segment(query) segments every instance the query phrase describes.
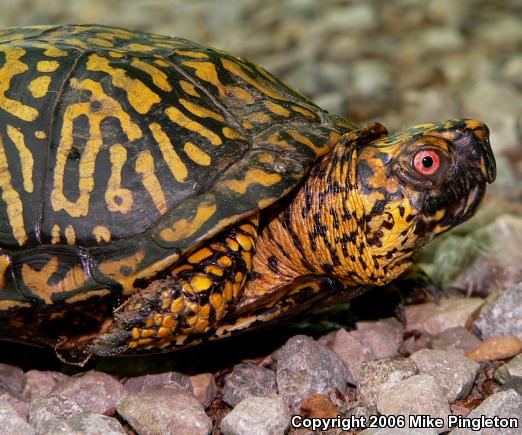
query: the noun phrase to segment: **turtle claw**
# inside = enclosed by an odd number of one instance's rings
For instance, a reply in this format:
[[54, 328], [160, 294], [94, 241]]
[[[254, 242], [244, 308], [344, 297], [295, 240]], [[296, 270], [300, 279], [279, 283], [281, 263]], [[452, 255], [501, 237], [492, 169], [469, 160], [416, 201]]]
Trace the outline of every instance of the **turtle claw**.
[[129, 343], [131, 339], [131, 334], [128, 330], [117, 329], [116, 331], [99, 336], [94, 343], [86, 347], [88, 351], [93, 354], [104, 357], [115, 356], [125, 352], [130, 348]]

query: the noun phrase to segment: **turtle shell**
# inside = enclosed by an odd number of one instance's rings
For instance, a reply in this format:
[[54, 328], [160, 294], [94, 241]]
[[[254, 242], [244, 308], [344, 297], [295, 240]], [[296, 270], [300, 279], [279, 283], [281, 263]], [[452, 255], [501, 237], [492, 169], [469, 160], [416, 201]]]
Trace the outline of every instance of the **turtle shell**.
[[240, 58], [181, 39], [101, 26], [14, 27], [0, 32], [0, 289], [0, 311], [54, 304], [74, 304], [92, 297], [132, 293], [139, 279], [148, 279], [174, 264], [183, 255], [224, 228], [278, 200], [298, 184], [318, 157], [328, 152], [342, 133], [355, 127], [350, 123], [334, 118], [260, 68]]

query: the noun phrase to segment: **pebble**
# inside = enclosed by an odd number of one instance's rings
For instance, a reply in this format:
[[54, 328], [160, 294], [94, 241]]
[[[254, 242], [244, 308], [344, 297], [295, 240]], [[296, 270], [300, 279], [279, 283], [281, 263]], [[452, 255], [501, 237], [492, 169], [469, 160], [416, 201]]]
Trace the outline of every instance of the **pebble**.
[[251, 396], [262, 397], [268, 396], [274, 393], [277, 393], [276, 378], [274, 371], [268, 369], [254, 364], [237, 364], [231, 373], [225, 377], [224, 392], [223, 400], [231, 406], [235, 406], [246, 398]]
[[477, 336], [473, 334], [467, 329], [461, 326], [457, 326], [443, 331], [432, 338], [430, 344], [430, 348], [437, 349], [446, 350], [463, 354], [479, 345], [481, 341]]
[[247, 434], [258, 435], [284, 435], [290, 424], [290, 414], [284, 400], [281, 396], [273, 395], [268, 397], [248, 397], [242, 401], [228, 414], [221, 421], [220, 428], [224, 435], [243, 435]]
[[518, 354], [522, 351], [522, 345], [520, 339], [515, 336], [501, 336], [499, 337], [494, 337], [484, 340], [478, 347], [467, 352], [466, 356], [472, 360], [478, 362], [483, 362], [498, 359], [503, 359], [512, 357]]
[[388, 427], [384, 428], [377, 428], [379, 429], [369, 428], [359, 432], [359, 435], [437, 435], [438, 433], [435, 429], [423, 428], [416, 428], [414, 433], [411, 429], [406, 427], [404, 428], [393, 428]]
[[109, 435], [126, 434], [125, 430], [116, 419], [87, 411], [72, 416], [66, 420], [54, 419], [47, 422], [40, 426], [38, 435], [54, 435], [58, 434], [67, 435]]
[[[514, 429], [503, 428], [502, 430], [495, 428], [481, 428], [480, 435], [519, 435], [522, 424], [522, 397], [515, 391], [511, 389], [505, 391], [501, 391], [494, 394], [489, 397], [467, 415], [468, 418], [479, 418], [483, 416], [492, 418], [497, 417], [503, 418], [514, 417], [518, 419], [518, 427]], [[470, 429], [459, 429], [451, 432], [454, 435], [475, 435], [478, 433]]]
[[165, 373], [150, 374], [128, 378], [124, 383], [125, 389], [130, 392], [136, 393], [147, 390], [147, 389], [162, 386], [167, 386], [177, 391], [175, 392], [190, 394], [192, 393], [192, 385], [190, 379], [190, 377], [185, 374], [177, 372], [163, 372]]
[[500, 335], [508, 336], [513, 334], [522, 340], [522, 282], [507, 289], [496, 297], [492, 297], [492, 300], [487, 302], [477, 318], [474, 322], [474, 327], [480, 334], [482, 338], [488, 338]]
[[407, 417], [411, 415], [427, 415], [446, 419], [450, 412], [449, 405], [436, 379], [432, 376], [425, 374], [419, 374], [403, 380], [398, 383], [391, 388], [383, 389], [378, 396], [377, 401], [377, 408], [380, 413], [386, 415], [403, 415]]
[[0, 398], [0, 423], [1, 433], [5, 434], [14, 435], [36, 435], [35, 430], [25, 421], [9, 403], [5, 398]]
[[106, 373], [95, 371], [89, 371], [69, 378], [61, 383], [54, 389], [53, 393], [71, 398], [75, 401], [85, 410], [100, 414], [105, 414], [109, 415], [114, 413], [118, 400], [125, 395], [125, 386], [114, 377]]
[[54, 371], [48, 371], [30, 370], [25, 373], [25, 378], [24, 378], [22, 395], [25, 399], [30, 400], [50, 394], [54, 389], [58, 383], [65, 381], [68, 377], [62, 373]]
[[9, 394], [8, 392], [0, 393], [0, 399], [5, 400], [11, 405], [24, 420], [28, 419], [29, 406], [27, 402]]
[[408, 359], [380, 359], [363, 362], [361, 365], [359, 375], [359, 382], [357, 386], [357, 397], [361, 402], [372, 406], [376, 406], [378, 396], [382, 391], [393, 388], [404, 379], [411, 377], [417, 374], [418, 370], [414, 362]]
[[308, 418], [334, 418], [339, 414], [339, 410], [330, 400], [326, 395], [319, 394], [315, 394], [308, 397], [301, 402], [300, 406], [302, 415]]
[[0, 363], [0, 388], [6, 391], [10, 394], [16, 397], [21, 397], [22, 389], [24, 378], [24, 373], [22, 369], [13, 365]]
[[274, 357], [277, 361], [276, 376], [278, 390], [289, 406], [294, 407], [311, 394], [325, 394], [336, 388], [343, 393], [346, 386], [346, 369], [342, 360], [332, 351], [309, 337], [302, 335], [297, 335], [288, 340], [284, 346], [277, 351]]
[[421, 304], [405, 306], [406, 328], [407, 331], [417, 330], [432, 335], [436, 335], [450, 328], [460, 326], [465, 327], [472, 317], [477, 311], [483, 303], [482, 298], [450, 299], [443, 298], [438, 304], [432, 302]]
[[192, 388], [192, 392], [195, 398], [206, 408], [210, 405], [216, 396], [217, 392], [217, 388], [214, 377], [211, 373], [204, 373], [196, 375], [190, 377], [190, 380]]
[[480, 366], [475, 362], [460, 354], [448, 351], [429, 349], [425, 349], [416, 352], [409, 357], [416, 365], [420, 374], [428, 374], [434, 377], [442, 391], [448, 402], [467, 397], [473, 385]]
[[212, 430], [212, 423], [210, 419], [205, 413], [203, 406], [191, 395], [178, 393], [167, 387], [157, 387], [148, 389], [139, 393], [132, 393], [122, 398], [117, 405], [117, 411], [139, 434], [158, 435], [206, 435]]
[[29, 423], [39, 432], [40, 432], [54, 421], [64, 421], [71, 417], [84, 411], [84, 409], [75, 401], [67, 397], [58, 395], [50, 395], [35, 399], [30, 402], [28, 419]]
[[346, 378], [347, 382], [354, 385], [357, 384], [359, 377], [359, 370], [362, 363], [375, 358], [373, 353], [365, 341], [360, 340], [356, 331], [347, 332], [344, 328], [337, 331], [333, 345], [333, 350], [342, 360], [347, 367]]
[[495, 371], [494, 378], [498, 381], [503, 384], [507, 382], [510, 378], [518, 378], [522, 379], [522, 353], [513, 358], [508, 362], [501, 366]]

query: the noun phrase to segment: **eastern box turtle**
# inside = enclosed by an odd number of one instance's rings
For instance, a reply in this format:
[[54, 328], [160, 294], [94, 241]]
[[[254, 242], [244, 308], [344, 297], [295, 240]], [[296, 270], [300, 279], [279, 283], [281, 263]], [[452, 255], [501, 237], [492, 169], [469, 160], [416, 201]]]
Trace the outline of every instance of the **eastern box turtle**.
[[173, 349], [249, 329], [316, 304], [336, 293], [350, 298], [368, 287], [391, 282], [410, 266], [413, 254], [432, 238], [469, 218], [480, 203], [487, 183], [495, 179], [495, 163], [486, 126], [478, 120], [460, 119], [420, 125], [390, 135], [378, 122], [362, 127], [326, 112], [258, 66], [243, 59], [181, 39], [109, 27], [71, 26], [13, 28], [0, 31], [0, 335], [22, 340], [56, 345], [57, 349], [107, 355], [136, 352], [145, 349]]

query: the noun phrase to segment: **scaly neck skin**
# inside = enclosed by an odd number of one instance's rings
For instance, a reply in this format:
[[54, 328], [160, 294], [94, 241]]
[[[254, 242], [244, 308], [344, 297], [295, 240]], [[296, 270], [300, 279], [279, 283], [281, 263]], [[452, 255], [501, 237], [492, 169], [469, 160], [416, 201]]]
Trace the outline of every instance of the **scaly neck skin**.
[[324, 157], [314, 168], [289, 205], [264, 228], [257, 241], [253, 267], [253, 278], [245, 287], [245, 299], [253, 299], [291, 281], [300, 276], [312, 274], [333, 276], [347, 286], [381, 285], [397, 276], [410, 264], [404, 259], [395, 265], [392, 272], [383, 266], [392, 259], [381, 262], [373, 254], [367, 240], [374, 236], [367, 231], [367, 210], [358, 193], [356, 174], [356, 151], [340, 143], [330, 155]]

